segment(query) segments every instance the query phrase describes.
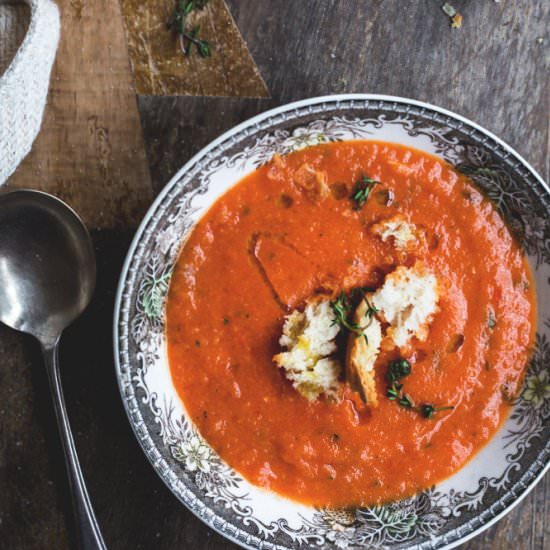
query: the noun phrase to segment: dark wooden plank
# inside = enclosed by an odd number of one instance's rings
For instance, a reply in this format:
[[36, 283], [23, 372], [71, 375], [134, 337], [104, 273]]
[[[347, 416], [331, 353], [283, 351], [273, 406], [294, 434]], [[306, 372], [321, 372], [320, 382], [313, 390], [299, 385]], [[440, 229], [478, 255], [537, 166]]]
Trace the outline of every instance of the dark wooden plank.
[[286, 102], [330, 93], [367, 92], [404, 96], [433, 103], [475, 120], [512, 145], [542, 173], [547, 172], [548, 144], [548, 93], [550, 81], [550, 38], [547, 27], [550, 5], [542, 0], [507, 3], [454, 1], [465, 17], [462, 29], [452, 29], [438, 1], [401, 2], [397, 0], [344, 2], [336, 0], [289, 2], [282, 0], [257, 0], [252, 10], [249, 3], [229, 0], [230, 8], [272, 95], [270, 100], [235, 101], [228, 99], [207, 100], [195, 98], [139, 98], [154, 183], [157, 189], [195, 152], [225, 129], [250, 116]]
[[533, 550], [546, 549], [550, 543], [550, 530], [548, 526], [549, 508], [549, 497], [550, 477], [548, 474], [525, 499], [515, 509], [496, 524], [477, 537], [461, 546], [464, 550], [498, 550], [506, 548], [513, 548], [519, 550]]
[[[231, 126], [257, 113], [287, 101], [335, 92], [376, 92], [413, 97], [452, 109], [488, 127], [518, 149], [548, 181], [550, 174], [549, 116], [550, 64], [548, 27], [550, 4], [544, 0], [519, 0], [515, 2], [474, 2], [451, 0], [464, 13], [463, 29], [451, 30], [437, 0], [406, 2], [402, 0], [299, 0], [257, 0], [253, 2], [229, 0], [228, 4], [273, 97], [268, 99], [188, 98], [139, 97], [139, 107], [154, 187], [157, 192], [191, 155]], [[121, 406], [113, 368], [111, 342], [111, 317], [117, 278], [132, 232], [120, 230], [93, 232], [99, 261], [98, 291], [89, 312], [64, 336], [62, 352], [63, 381], [82, 464], [107, 544], [113, 549], [164, 549], [185, 548], [215, 550], [237, 548], [211, 531], [182, 506], [155, 475], [134, 438]], [[16, 549], [70, 548], [71, 536], [66, 530], [72, 523], [66, 485], [47, 389], [38, 351], [30, 341], [0, 327], [0, 488], [0, 546]], [[550, 548], [550, 480], [548, 476], [510, 515], [464, 546], [472, 550], [513, 548], [534, 550]]]

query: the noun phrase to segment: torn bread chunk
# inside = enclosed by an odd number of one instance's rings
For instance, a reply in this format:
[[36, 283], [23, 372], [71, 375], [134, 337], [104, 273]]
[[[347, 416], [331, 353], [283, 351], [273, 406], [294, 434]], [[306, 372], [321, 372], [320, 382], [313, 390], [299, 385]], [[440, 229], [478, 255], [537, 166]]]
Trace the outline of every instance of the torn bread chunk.
[[356, 309], [353, 320], [362, 330], [362, 336], [352, 332], [348, 338], [346, 365], [346, 376], [352, 390], [359, 392], [365, 403], [372, 406], [378, 406], [378, 399], [375, 386], [374, 365], [379, 352], [382, 336], [381, 323], [377, 318], [368, 314], [369, 308], [366, 300], [362, 300]]
[[387, 276], [382, 287], [372, 295], [371, 303], [379, 310], [379, 316], [390, 325], [386, 332], [386, 336], [390, 338], [397, 347], [405, 347], [413, 336], [422, 342], [427, 338], [429, 325], [434, 315], [438, 310], [439, 290], [437, 280], [434, 274], [425, 267], [422, 262], [417, 261], [413, 267], [409, 268], [401, 266]]
[[408, 251], [413, 250], [419, 243], [419, 237], [420, 233], [418, 229], [414, 224], [407, 222], [404, 216], [398, 214], [388, 219], [384, 220], [377, 224], [373, 225], [371, 229], [372, 233], [379, 236], [383, 242], [393, 242], [394, 246], [399, 250]]
[[303, 163], [293, 174], [293, 181], [297, 186], [310, 200], [315, 201], [325, 198], [330, 195], [330, 189], [327, 182], [327, 173], [324, 171], [317, 170], [308, 163]]
[[332, 398], [338, 398], [341, 385], [339, 381], [342, 369], [339, 361], [331, 357], [337, 350], [335, 339], [340, 330], [328, 300], [323, 301], [312, 301], [307, 304], [304, 312], [294, 311], [286, 317], [279, 343], [288, 350], [274, 356], [273, 360], [279, 367], [284, 369], [285, 375], [292, 383], [295, 389], [309, 401], [313, 401], [323, 394]]

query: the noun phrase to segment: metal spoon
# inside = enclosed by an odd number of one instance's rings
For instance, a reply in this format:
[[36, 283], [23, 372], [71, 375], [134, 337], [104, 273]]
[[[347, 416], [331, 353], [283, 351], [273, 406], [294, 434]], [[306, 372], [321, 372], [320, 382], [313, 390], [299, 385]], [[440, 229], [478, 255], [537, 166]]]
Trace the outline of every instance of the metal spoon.
[[0, 321], [15, 329], [32, 335], [40, 342], [49, 380], [72, 493], [80, 549], [106, 549], [86, 489], [76, 451], [63, 398], [58, 363], [58, 345], [62, 331], [81, 314], [90, 301], [94, 289], [96, 272], [95, 258], [90, 237], [78, 215], [59, 199], [39, 191], [21, 190], [0, 195]]

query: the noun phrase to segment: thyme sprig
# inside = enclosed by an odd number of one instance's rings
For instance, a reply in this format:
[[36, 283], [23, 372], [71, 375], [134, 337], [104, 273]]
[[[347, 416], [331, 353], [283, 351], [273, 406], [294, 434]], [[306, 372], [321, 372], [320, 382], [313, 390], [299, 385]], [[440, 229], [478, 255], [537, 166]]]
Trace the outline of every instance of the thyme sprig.
[[398, 401], [399, 405], [405, 408], [412, 409], [416, 409], [415, 404], [410, 395], [406, 394], [404, 394]]
[[351, 319], [354, 309], [352, 299], [343, 291], [341, 291], [339, 296], [334, 300], [330, 301], [330, 305], [335, 317], [332, 322], [333, 325], [338, 324], [343, 328], [351, 332], [356, 333], [357, 337], [362, 336], [362, 330], [359, 324]]
[[411, 366], [409, 362], [405, 359], [401, 358], [393, 361], [390, 363], [387, 374], [386, 376], [389, 382], [394, 382], [403, 378], [411, 374]]
[[403, 386], [402, 384], [395, 381], [391, 383], [391, 386], [388, 386], [387, 391], [387, 396], [389, 400], [398, 400], [400, 397]]
[[366, 293], [373, 290], [369, 288], [367, 289], [361, 289], [362, 294], [362, 299], [366, 304], [367, 308], [365, 312], [364, 317], [368, 319], [368, 323], [366, 325], [362, 326], [362, 330], [366, 329], [369, 325], [374, 315], [379, 312], [379, 309], [374, 306], [370, 301]]
[[190, 30], [186, 28], [187, 18], [192, 11], [201, 10], [208, 4], [208, 0], [177, 0], [170, 20], [168, 23], [168, 27], [176, 31], [179, 36], [180, 46], [182, 53], [187, 56], [191, 54], [193, 46], [196, 46], [198, 52], [201, 57], [210, 57], [211, 53], [211, 48], [208, 42], [199, 38], [200, 26], [196, 26]]
[[[330, 306], [333, 312], [335, 317], [332, 324], [338, 324], [347, 331], [355, 333], [356, 337], [363, 337], [368, 345], [368, 338], [364, 331], [370, 324], [375, 313], [379, 310], [372, 305], [366, 293], [374, 290], [366, 286], [352, 290], [348, 296], [343, 290], [336, 299], [330, 302]], [[354, 321], [352, 317], [355, 309], [354, 302], [359, 294], [361, 300], [365, 301], [367, 308], [364, 317], [367, 320], [365, 324]]]
[[367, 201], [369, 197], [371, 192], [375, 186], [382, 183], [369, 177], [363, 174], [360, 180], [355, 183], [355, 187], [351, 198], [355, 203], [355, 210], [360, 210], [364, 205]]
[[428, 418], [432, 418], [434, 414], [440, 411], [449, 410], [453, 410], [454, 408], [453, 406], [437, 407], [432, 406], [434, 405], [428, 404], [424, 404], [420, 406], [420, 412], [423, 417]]
[[429, 419], [433, 417], [437, 412], [448, 410], [453, 410], [454, 406], [437, 407], [429, 403], [425, 403], [417, 406], [411, 396], [404, 392], [404, 385], [399, 381], [411, 374], [411, 364], [405, 359], [401, 358], [391, 362], [387, 370], [386, 378], [390, 385], [387, 387], [386, 394], [389, 400], [394, 401], [404, 408], [418, 412], [423, 417]]

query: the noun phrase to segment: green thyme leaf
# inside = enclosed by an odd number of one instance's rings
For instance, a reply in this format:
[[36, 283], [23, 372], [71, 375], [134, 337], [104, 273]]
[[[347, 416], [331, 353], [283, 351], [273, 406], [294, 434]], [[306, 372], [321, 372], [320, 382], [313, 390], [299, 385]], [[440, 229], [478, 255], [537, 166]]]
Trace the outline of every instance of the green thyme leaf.
[[392, 400], [396, 400], [400, 397], [400, 393], [402, 389], [403, 385], [399, 383], [394, 381], [391, 386], [387, 388], [387, 395], [388, 399]]
[[355, 322], [350, 320], [354, 308], [351, 300], [342, 290], [337, 299], [330, 302], [330, 306], [335, 316], [332, 324], [338, 324], [349, 331], [357, 334], [357, 336], [361, 336], [362, 332], [361, 327]]
[[364, 205], [367, 201], [372, 190], [376, 185], [381, 184], [381, 182], [374, 180], [370, 178], [365, 175], [363, 175], [360, 180], [356, 182], [354, 190], [351, 198], [355, 203], [355, 209], [360, 210]]
[[391, 362], [388, 369], [387, 376], [388, 381], [393, 382], [401, 379], [411, 374], [411, 367], [410, 362], [403, 358], [395, 360]]
[[453, 410], [455, 406], [436, 407], [431, 404], [422, 404], [419, 408], [419, 412], [423, 417], [428, 419], [433, 417], [435, 413], [446, 410]]
[[414, 402], [411, 397], [407, 394], [404, 394], [399, 400], [399, 405], [405, 408], [412, 409], [416, 408], [415, 407]]
[[441, 411], [454, 409], [454, 406], [435, 407], [434, 405], [427, 403], [417, 406], [412, 398], [409, 394], [404, 393], [404, 389], [403, 384], [397, 381], [411, 374], [411, 365], [406, 359], [400, 358], [391, 362], [386, 373], [386, 378], [390, 384], [386, 389], [386, 395], [389, 400], [397, 402], [401, 407], [418, 412], [423, 417], [428, 419], [432, 418], [435, 414]]
[[196, 26], [191, 30], [186, 29], [187, 18], [193, 11], [202, 10], [207, 4], [209, 0], [178, 0], [174, 9], [170, 20], [168, 23], [168, 27], [175, 31], [179, 36], [182, 53], [187, 56], [192, 53], [193, 46], [197, 47], [198, 54], [202, 57], [211, 57], [211, 47], [208, 41], [199, 38], [200, 27]]
[[[368, 346], [368, 338], [364, 331], [370, 324], [375, 313], [379, 310], [371, 304], [365, 293], [373, 291], [369, 287], [355, 288], [350, 292], [349, 296], [342, 291], [336, 300], [331, 301], [330, 305], [335, 317], [332, 324], [338, 324], [343, 328], [351, 332], [355, 333], [356, 337], [363, 337]], [[354, 301], [358, 298], [366, 303], [367, 307], [364, 317], [368, 320], [365, 324], [360, 324], [352, 320], [353, 313], [355, 309]]]
[[447, 2], [442, 7], [442, 9], [446, 15], [450, 17], [454, 17], [455, 16], [457, 12], [455, 8], [451, 4]]

